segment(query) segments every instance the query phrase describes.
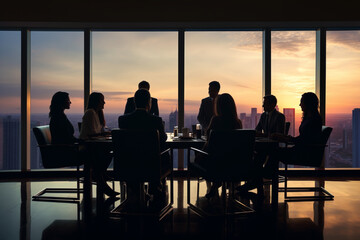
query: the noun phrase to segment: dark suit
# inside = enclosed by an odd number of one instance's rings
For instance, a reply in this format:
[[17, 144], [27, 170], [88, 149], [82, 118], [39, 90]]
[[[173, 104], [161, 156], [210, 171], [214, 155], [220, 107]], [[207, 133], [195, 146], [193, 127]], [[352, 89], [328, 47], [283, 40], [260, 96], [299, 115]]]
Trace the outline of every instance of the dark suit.
[[[161, 150], [165, 150], [165, 144], [167, 136], [164, 130], [164, 126], [162, 122], [162, 118], [157, 116], [152, 115], [144, 109], [136, 109], [136, 110], [128, 114], [123, 115], [118, 118], [118, 124], [119, 128], [126, 129], [142, 129], [147, 130], [154, 129], [158, 130], [159, 134], [160, 144]], [[151, 183], [149, 187], [149, 193], [155, 193], [157, 188], [162, 184], [159, 183]], [[169, 166], [169, 161], [170, 159], [168, 154], [162, 158], [162, 166]], [[130, 188], [134, 191], [136, 187], [135, 183], [129, 183]]]
[[207, 129], [214, 114], [214, 108], [213, 99], [209, 97], [202, 99], [197, 119], [201, 125], [204, 133], [206, 133]]
[[[128, 98], [127, 101], [125, 108], [124, 114], [132, 113], [135, 109], [135, 104], [134, 97], [130, 97], [132, 98]], [[151, 105], [150, 114], [153, 115], [159, 116], [159, 112], [157, 100], [156, 98], [151, 98]]]
[[162, 118], [157, 116], [152, 115], [147, 112], [143, 109], [136, 109], [136, 110], [128, 114], [123, 115], [118, 118], [118, 124], [119, 128], [128, 129], [157, 129], [159, 132], [160, 144], [162, 148], [163, 149], [164, 149], [165, 143], [167, 136], [164, 130], [164, 126], [162, 122]]
[[263, 130], [264, 134], [269, 135], [273, 133], [279, 133], [284, 134], [285, 130], [285, 116], [281, 113], [274, 109], [272, 112], [268, 113], [265, 112], [261, 114], [261, 116], [258, 124], [256, 127], [256, 131], [260, 132]]

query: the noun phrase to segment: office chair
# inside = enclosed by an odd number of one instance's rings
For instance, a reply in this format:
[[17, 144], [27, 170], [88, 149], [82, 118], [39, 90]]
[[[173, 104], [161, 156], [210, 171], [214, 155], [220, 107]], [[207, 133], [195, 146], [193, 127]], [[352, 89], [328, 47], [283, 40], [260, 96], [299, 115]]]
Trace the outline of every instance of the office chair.
[[[252, 179], [255, 173], [254, 156], [255, 130], [212, 130], [210, 133], [208, 143], [208, 148], [207, 152], [194, 148], [189, 149], [195, 152], [199, 156], [203, 155], [205, 161], [209, 162], [209, 167], [205, 167], [200, 163], [195, 162], [190, 162], [190, 151], [188, 151], [188, 169], [189, 173], [188, 177], [187, 198], [189, 209], [193, 211], [198, 215], [202, 217], [206, 217], [216, 215], [227, 215], [238, 216], [256, 212], [250, 207], [237, 200], [234, 196], [234, 185], [242, 181], [246, 181]], [[194, 176], [201, 177], [212, 182], [221, 182], [222, 188], [222, 201], [221, 199], [222, 211], [220, 214], [213, 214], [206, 211], [199, 206], [190, 202], [190, 176]], [[226, 192], [226, 188], [230, 188], [228, 196]]]
[[[172, 211], [173, 197], [173, 178], [172, 174], [173, 170], [172, 161], [172, 156], [169, 156], [170, 149], [167, 149], [161, 152], [160, 147], [159, 134], [157, 130], [138, 130], [114, 129], [112, 132], [112, 137], [114, 150], [114, 179], [121, 182], [132, 183], [140, 183], [137, 185], [140, 189], [140, 202], [141, 206], [134, 211], [134, 209], [126, 209], [126, 203], [128, 200], [128, 194], [129, 190], [127, 187], [127, 199], [121, 203], [118, 207], [111, 211], [112, 216], [141, 215], [149, 215], [158, 217], [158, 221], [161, 221], [166, 215]], [[144, 189], [144, 183], [154, 184], [164, 180], [170, 176], [170, 202], [158, 209], [151, 209], [151, 207], [146, 205], [146, 197]], [[166, 155], [170, 158], [168, 162], [162, 160]]]
[[[282, 162], [285, 166], [284, 176], [285, 178], [285, 184], [284, 188], [279, 188], [279, 191], [283, 191], [285, 194], [285, 201], [300, 201], [333, 200], [334, 196], [322, 187], [289, 187], [287, 182], [288, 178], [288, 162]], [[318, 168], [322, 166], [324, 155], [325, 148], [328, 140], [332, 131], [332, 128], [327, 126], [322, 126], [321, 140], [322, 141], [318, 144], [307, 145], [307, 150], [296, 153], [295, 160], [290, 164], [294, 164], [309, 167], [314, 167]], [[288, 192], [314, 192], [314, 196], [288, 196]], [[320, 195], [315, 195], [316, 192]]]
[[[43, 126], [38, 126], [33, 128], [33, 132], [36, 138], [41, 155], [43, 166], [45, 168], [55, 168], [72, 167], [76, 166], [77, 188], [46, 188], [42, 190], [31, 198], [36, 201], [42, 201], [65, 202], [79, 202], [80, 198], [80, 193], [84, 192], [80, 187], [79, 177], [80, 173], [79, 167], [82, 163], [78, 147], [78, 144], [51, 144], [51, 134], [50, 129], [48, 124]], [[72, 193], [76, 193], [76, 197], [48, 196], [43, 196], [46, 194], [51, 194], [53, 193], [57, 194], [60, 193], [67, 194]]]

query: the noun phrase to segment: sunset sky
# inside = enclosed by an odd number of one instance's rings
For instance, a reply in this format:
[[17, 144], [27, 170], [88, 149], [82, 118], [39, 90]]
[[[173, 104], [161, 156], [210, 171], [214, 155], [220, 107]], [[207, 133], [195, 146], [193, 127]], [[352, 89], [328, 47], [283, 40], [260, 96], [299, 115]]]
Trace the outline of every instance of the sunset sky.
[[[151, 84], [150, 93], [159, 99], [160, 112], [165, 114], [177, 109], [177, 99], [178, 63], [177, 32], [132, 32], [94, 32], [92, 49], [93, 91], [99, 91], [105, 94], [105, 113], [123, 113], [126, 98], [133, 95], [139, 81], [146, 80]], [[257, 107], [261, 113], [262, 89], [262, 32], [257, 31], [201, 32], [185, 32], [185, 114], [197, 113], [201, 99], [207, 96], [208, 83], [213, 80], [220, 81], [222, 93], [230, 93], [234, 98], [239, 112], [250, 112], [250, 107]], [[31, 113], [48, 113], [51, 96], [57, 91], [66, 91], [70, 93], [72, 104], [68, 113], [81, 113], [83, 109], [83, 32], [38, 32], [34, 31], [31, 35]], [[302, 92], [315, 91], [315, 31], [273, 31], [272, 36], [272, 91], [277, 97], [280, 110], [285, 107], [296, 108], [296, 112], [300, 112], [299, 103]], [[327, 34], [327, 113], [351, 113], [352, 109], [360, 105], [360, 31], [334, 31]], [[20, 113], [20, 31], [0, 31], [0, 114]]]

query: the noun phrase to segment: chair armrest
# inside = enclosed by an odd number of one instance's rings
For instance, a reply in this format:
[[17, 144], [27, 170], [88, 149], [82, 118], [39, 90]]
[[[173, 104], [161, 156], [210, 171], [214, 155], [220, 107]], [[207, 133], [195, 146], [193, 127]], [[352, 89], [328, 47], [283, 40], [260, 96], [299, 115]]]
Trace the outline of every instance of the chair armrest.
[[191, 147], [190, 150], [192, 150], [198, 153], [208, 156], [209, 154], [206, 152], [202, 150], [195, 148]]
[[172, 149], [169, 148], [165, 150], [160, 153], [160, 155], [162, 155], [170, 151]]

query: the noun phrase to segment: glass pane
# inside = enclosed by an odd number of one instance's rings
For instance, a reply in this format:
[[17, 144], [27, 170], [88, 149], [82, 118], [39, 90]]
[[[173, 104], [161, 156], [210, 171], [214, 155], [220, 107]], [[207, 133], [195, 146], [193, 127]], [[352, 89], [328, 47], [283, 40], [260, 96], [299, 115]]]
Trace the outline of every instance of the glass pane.
[[177, 32], [94, 32], [92, 47], [93, 72], [92, 91], [98, 91], [104, 93], [106, 104], [104, 110], [106, 121], [109, 128], [118, 127], [117, 118], [124, 113], [126, 101], [128, 97], [132, 97], [137, 89], [140, 81], [145, 80], [150, 83], [150, 90], [151, 96], [158, 99], [159, 113], [165, 122], [166, 130], [168, 126], [169, 114], [177, 108], [177, 68], [178, 60]]
[[0, 109], [0, 170], [18, 170], [21, 168], [20, 161], [20, 124], [21, 102], [21, 33], [18, 31], [0, 31]]
[[185, 122], [185, 126], [191, 129], [191, 125], [198, 123], [197, 118], [200, 105], [202, 99], [208, 97], [209, 82], [216, 80], [221, 86], [219, 94], [224, 93], [228, 93], [234, 98], [237, 108], [237, 113], [243, 122], [244, 128], [255, 128], [257, 119], [261, 112], [262, 100], [262, 32], [256, 32], [242, 31], [240, 32], [187, 32], [185, 37]]
[[353, 167], [360, 168], [360, 105], [360, 84], [359, 80], [360, 72], [360, 31], [327, 31], [327, 61], [326, 108], [326, 125], [334, 127], [329, 142], [329, 147], [327, 150], [327, 158], [325, 164], [326, 167]]
[[[149, 82], [151, 96], [158, 99], [159, 115], [165, 123], [165, 130], [169, 130], [169, 122], [171, 118], [171, 113], [177, 109], [178, 83], [178, 36], [177, 32], [94, 32], [92, 35], [92, 66], [93, 72], [92, 91], [100, 92], [104, 94], [106, 102], [104, 112], [107, 126], [112, 129], [118, 127], [118, 117], [124, 113], [127, 98], [133, 97], [135, 92], [138, 88], [138, 83], [143, 80]], [[174, 168], [177, 164], [177, 155], [174, 154]]]
[[[83, 95], [84, 77], [83, 79], [84, 69], [83, 65], [84, 59], [84, 40], [82, 32], [32, 32], [31, 35], [31, 127], [42, 125], [49, 124], [49, 108], [52, 96], [58, 91], [68, 92], [72, 103], [70, 109], [65, 111], [65, 113], [75, 129], [75, 136], [79, 135], [77, 122], [81, 122], [83, 112]], [[31, 168], [34, 169], [42, 168], [41, 158], [35, 137], [31, 133]]]
[[290, 122], [289, 135], [296, 136], [298, 135], [298, 129], [301, 122], [302, 112], [299, 105], [300, 103], [301, 95], [306, 92], [315, 92], [315, 84], [316, 44], [316, 31], [273, 31], [271, 36], [272, 76], [272, 94], [276, 96], [278, 101], [278, 110], [284, 114], [287, 122]]

